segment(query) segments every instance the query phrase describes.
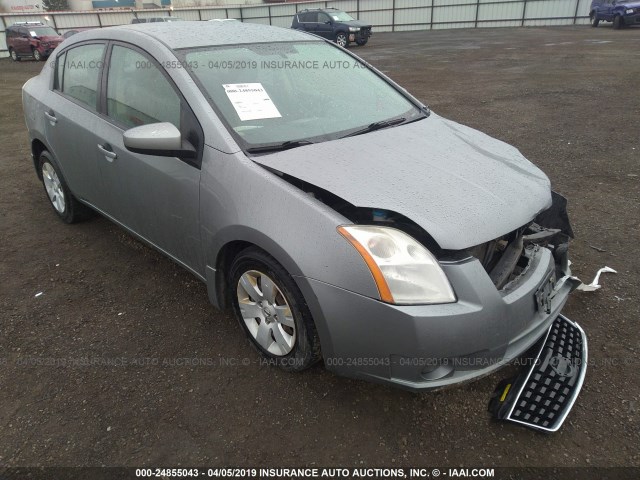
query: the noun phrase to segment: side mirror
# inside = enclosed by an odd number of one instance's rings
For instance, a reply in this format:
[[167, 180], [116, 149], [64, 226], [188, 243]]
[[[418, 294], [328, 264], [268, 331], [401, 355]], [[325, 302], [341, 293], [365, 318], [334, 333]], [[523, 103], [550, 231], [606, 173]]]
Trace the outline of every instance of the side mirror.
[[150, 155], [169, 157], [196, 158], [197, 153], [194, 147], [188, 141], [183, 141], [179, 130], [172, 124], [168, 122], [150, 124], [132, 128], [123, 133], [123, 141], [125, 148], [131, 152]]
[[325, 24], [330, 25], [332, 24], [332, 21], [330, 20], [328, 20], [324, 22]]

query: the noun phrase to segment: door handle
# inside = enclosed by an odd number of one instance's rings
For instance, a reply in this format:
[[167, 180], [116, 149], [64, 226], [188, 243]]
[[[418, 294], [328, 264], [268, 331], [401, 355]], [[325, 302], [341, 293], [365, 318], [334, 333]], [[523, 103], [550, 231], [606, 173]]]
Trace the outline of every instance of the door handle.
[[111, 150], [111, 146], [107, 144], [103, 145], [99, 144], [97, 146], [98, 148], [108, 161], [111, 162], [115, 159], [117, 158], [117, 154]]
[[53, 125], [55, 125], [57, 123], [57, 119], [53, 111], [47, 112], [45, 110], [44, 114], [51, 123]]

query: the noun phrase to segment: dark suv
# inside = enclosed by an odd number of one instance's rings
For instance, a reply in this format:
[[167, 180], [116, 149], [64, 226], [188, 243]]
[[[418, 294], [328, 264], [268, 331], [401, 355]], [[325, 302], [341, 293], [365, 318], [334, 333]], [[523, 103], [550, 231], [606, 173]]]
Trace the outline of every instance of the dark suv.
[[10, 26], [6, 30], [6, 43], [11, 57], [14, 61], [18, 61], [23, 57], [32, 57], [36, 60], [45, 60], [51, 53], [64, 39], [62, 36], [51, 27], [40, 22], [17, 22]]
[[333, 41], [342, 47], [346, 48], [350, 42], [355, 42], [360, 46], [365, 45], [372, 34], [372, 25], [363, 23], [355, 19], [345, 12], [336, 9], [329, 8], [325, 9], [308, 9], [302, 10], [294, 16], [291, 28], [304, 31], [315, 34]]
[[590, 9], [590, 19], [592, 27], [597, 27], [600, 21], [607, 21], [613, 23], [613, 28], [617, 29], [629, 25], [640, 25], [640, 1], [636, 0], [627, 1], [621, 0], [593, 0]]

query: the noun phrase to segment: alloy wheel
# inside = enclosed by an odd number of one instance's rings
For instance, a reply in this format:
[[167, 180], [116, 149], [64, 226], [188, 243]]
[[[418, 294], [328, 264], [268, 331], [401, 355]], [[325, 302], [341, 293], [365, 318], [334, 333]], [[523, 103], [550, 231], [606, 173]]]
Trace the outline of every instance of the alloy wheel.
[[46, 191], [53, 206], [58, 213], [64, 214], [66, 206], [65, 203], [65, 198], [61, 182], [55, 170], [51, 164], [45, 161], [42, 168], [43, 179]]
[[240, 312], [249, 332], [257, 343], [266, 351], [275, 356], [284, 356], [290, 353], [294, 348], [296, 339], [296, 327], [291, 308], [284, 294], [269, 276], [256, 270], [249, 270], [241, 275], [237, 287], [237, 298]]

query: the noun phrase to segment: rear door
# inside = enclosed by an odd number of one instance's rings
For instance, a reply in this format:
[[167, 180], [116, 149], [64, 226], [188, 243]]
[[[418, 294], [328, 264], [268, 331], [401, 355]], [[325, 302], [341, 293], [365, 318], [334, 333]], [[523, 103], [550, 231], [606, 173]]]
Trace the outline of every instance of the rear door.
[[[199, 196], [200, 164], [204, 139], [198, 122], [185, 100], [164, 70], [149, 54], [132, 45], [118, 42], [112, 44], [102, 84], [102, 107], [104, 119], [98, 131], [99, 140], [94, 147], [98, 154], [98, 164], [105, 195], [106, 213], [199, 274], [203, 274], [199, 224]], [[128, 151], [123, 144], [123, 133], [129, 128], [160, 122], [169, 122], [175, 125], [199, 152], [199, 161], [139, 154]]]
[[100, 122], [100, 118], [97, 112], [98, 100], [98, 87], [106, 46], [104, 42], [77, 44], [57, 55], [54, 66], [56, 70], [54, 78], [53, 89], [47, 97], [46, 107], [42, 114], [45, 118], [47, 141], [63, 172], [64, 176], [74, 195], [100, 208], [101, 192], [95, 152], [96, 139], [95, 132]]
[[17, 34], [15, 40], [15, 50], [19, 55], [23, 56], [31, 54], [31, 44], [30, 40], [31, 38], [28, 29], [24, 27], [18, 27]]
[[305, 30], [311, 33], [317, 33], [318, 23], [318, 12], [306, 12], [304, 15], [304, 22]]

